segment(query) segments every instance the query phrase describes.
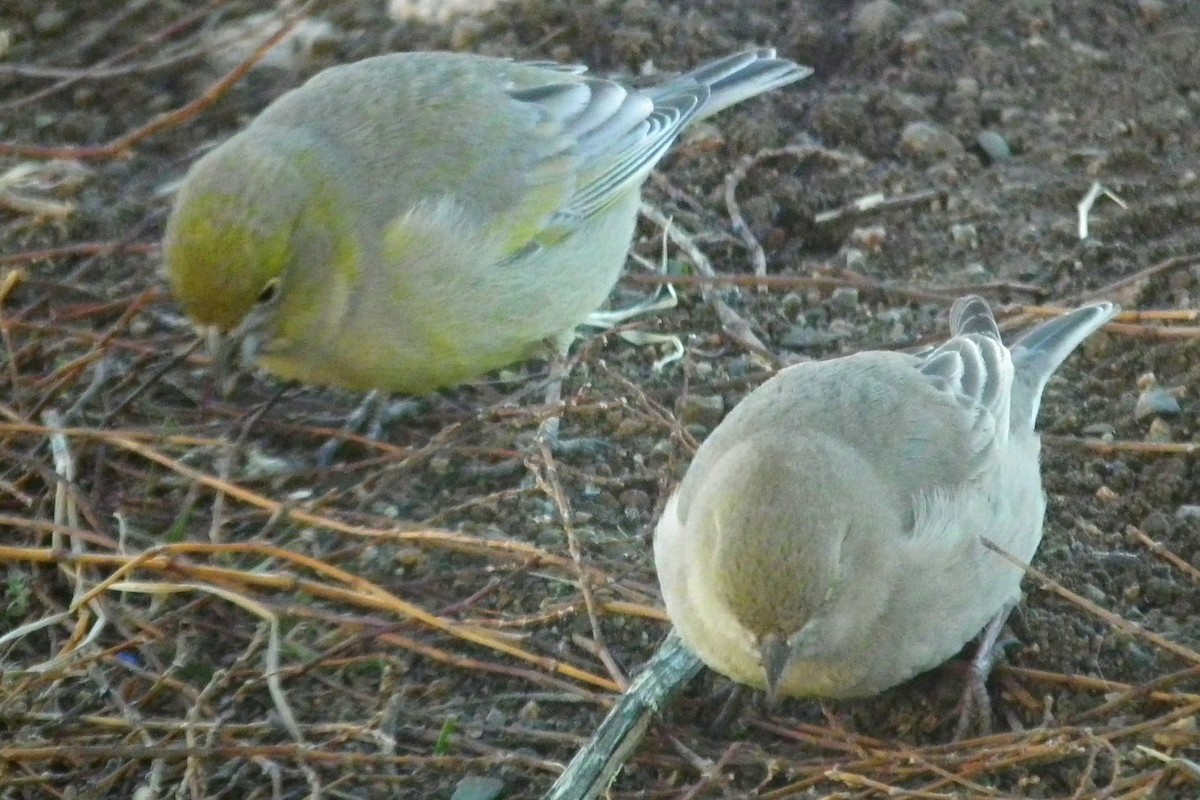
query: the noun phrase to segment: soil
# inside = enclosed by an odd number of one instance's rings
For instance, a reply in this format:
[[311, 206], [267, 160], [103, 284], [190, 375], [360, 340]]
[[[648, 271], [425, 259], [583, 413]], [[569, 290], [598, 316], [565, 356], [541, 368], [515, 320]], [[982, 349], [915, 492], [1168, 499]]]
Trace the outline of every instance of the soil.
[[[0, 140], [62, 150], [81, 165], [28, 184], [0, 178], [0, 335], [0, 559], [5, 563], [0, 650], [0, 797], [494, 797], [469, 777], [498, 778], [504, 798], [539, 798], [612, 703], [611, 668], [633, 675], [665, 635], [649, 544], [657, 514], [699, 440], [777, 364], [922, 343], [943, 335], [950, 299], [971, 290], [990, 297], [1015, 329], [1045, 305], [1069, 306], [1100, 293], [1133, 310], [1194, 311], [1200, 290], [1200, 4], [1171, 0], [931, 0], [902, 3], [524, 0], [449, 20], [392, 22], [380, 1], [326, 3], [312, 27], [196, 117], [136, 141], [121, 156], [87, 151], [197, 98], [245, 53], [217, 46], [231, 30], [271, 31], [270, 3], [8, 2], [0, 16], [12, 40], [0, 63]], [[190, 329], [159, 278], [158, 244], [174, 184], [197, 154], [235, 131], [278, 94], [325, 66], [390, 51], [445, 48], [587, 64], [601, 74], [675, 71], [727, 52], [765, 43], [817, 70], [812, 78], [714, 117], [680, 145], [647, 186], [644, 197], [702, 250], [721, 275], [753, 275], [753, 251], [730, 218], [725, 178], [744, 165], [736, 200], [773, 280], [765, 289], [680, 285], [678, 305], [626, 326], [682, 338], [685, 357], [658, 369], [666, 350], [591, 332], [574, 348], [559, 447], [550, 458], [536, 445], [546, 364], [521, 364], [477, 384], [398, 406], [381, 442], [348, 440], [329, 469], [315, 467], [314, 452], [361, 399], [347, 392], [296, 387], [271, 404], [280, 384], [257, 373], [222, 398]], [[868, 701], [751, 706], [725, 730], [709, 725], [725, 680], [707, 673], [664, 711], [609, 790], [609, 797], [883, 797], [1192, 798], [1200, 794], [1200, 465], [1186, 446], [1199, 443], [1200, 323], [1183, 313], [1096, 335], [1057, 373], [1040, 412], [1049, 507], [1043, 541], [1011, 643], [991, 682], [994, 736], [950, 742], [962, 671], [946, 666]], [[768, 358], [723, 329], [712, 300], [720, 297], [766, 347]], [[653, 290], [633, 261], [611, 304], [628, 306]], [[663, 230], [643, 220], [634, 251], [657, 262]], [[1076, 206], [1096, 181], [1118, 197], [1097, 199], [1081, 239]], [[2, 146], [0, 170], [48, 163], [39, 153]], [[597, 624], [590, 621], [572, 550], [589, 574]], [[667, 269], [692, 272], [687, 255], [670, 246]], [[307, 744], [288, 734], [280, 693]], [[857, 211], [851, 204], [877, 194], [886, 202]]]

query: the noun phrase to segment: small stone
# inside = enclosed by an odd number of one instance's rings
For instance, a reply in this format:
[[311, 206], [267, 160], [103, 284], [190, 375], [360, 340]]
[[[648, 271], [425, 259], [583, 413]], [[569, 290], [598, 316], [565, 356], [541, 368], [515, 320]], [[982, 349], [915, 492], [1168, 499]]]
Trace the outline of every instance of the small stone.
[[1146, 582], [1144, 589], [1144, 598], [1149, 604], [1157, 606], [1168, 606], [1178, 594], [1178, 590], [1172, 581], [1159, 577], [1151, 577]]
[[957, 223], [952, 225], [950, 230], [952, 241], [956, 244], [967, 247], [971, 249], [977, 249], [979, 245], [979, 238], [978, 231], [975, 225], [970, 223]]
[[1173, 416], [1179, 414], [1181, 409], [1179, 402], [1171, 392], [1157, 385], [1157, 382], [1144, 387], [1137, 400], [1134, 411], [1134, 418], [1139, 421], [1150, 416]]
[[959, 10], [955, 9], [947, 9], [933, 14], [928, 18], [928, 23], [931, 28], [947, 30], [961, 30], [969, 25], [969, 19], [966, 14]]
[[437, 24], [444, 24], [461, 15], [476, 16], [484, 13], [496, 5], [496, 0], [388, 0], [385, 5], [386, 13], [391, 20], [398, 23], [408, 23], [414, 21]]
[[1144, 533], [1153, 538], [1158, 538], [1166, 534], [1169, 529], [1169, 524], [1166, 516], [1163, 511], [1157, 509], [1152, 511], [1143, 518], [1141, 522], [1140, 527]]
[[978, 80], [971, 77], [960, 77], [955, 82], [955, 93], [966, 98], [977, 98], [980, 96], [981, 88]]
[[501, 797], [505, 790], [505, 782], [497, 778], [474, 775], [468, 775], [460, 780], [451, 796], [451, 800], [496, 800]]
[[882, 225], [856, 227], [850, 233], [848, 238], [850, 242], [870, 252], [876, 253], [881, 252], [888, 236], [886, 230]]
[[901, 147], [919, 160], [927, 163], [941, 159], [959, 156], [964, 152], [964, 147], [954, 135], [942, 127], [927, 121], [916, 121], [906, 126], [901, 133], [900, 141]]
[[1009, 160], [1012, 156], [1011, 149], [1006, 139], [1000, 134], [994, 131], [988, 130], [980, 133], [976, 138], [976, 143], [987, 164], [991, 164]]
[[928, 48], [931, 33], [929, 27], [925, 24], [915, 24], [908, 27], [900, 33], [899, 40], [904, 52], [913, 56], [918, 55]]
[[867, 254], [861, 249], [854, 247], [845, 247], [841, 252], [845, 268], [852, 271], [859, 271], [867, 261]]
[[1172, 441], [1172, 434], [1170, 426], [1160, 417], [1156, 417], [1152, 422], [1146, 435], [1145, 440], [1149, 442], [1162, 443], [1168, 443]]
[[69, 16], [65, 11], [55, 6], [50, 6], [37, 14], [33, 21], [34, 32], [42, 36], [56, 36], [65, 30], [69, 21]]
[[1152, 26], [1161, 21], [1167, 10], [1167, 3], [1163, 0], [1138, 0], [1137, 5], [1137, 10], [1139, 15], [1146, 24]]
[[[344, 36], [328, 21], [311, 18], [306, 18], [299, 21], [281, 41], [266, 54], [254, 67], [255, 71], [272, 70], [295, 72], [328, 62]], [[205, 41], [205, 54], [213, 69], [224, 72], [237, 66], [249, 57], [259, 45], [257, 35], [273, 18], [271, 12], [261, 12], [209, 29], [202, 35]]]
[[805, 302], [803, 296], [795, 292], [790, 292], [780, 299], [779, 308], [785, 316], [790, 319], [795, 319], [803, 310], [805, 306]]
[[830, 298], [830, 305], [835, 309], [842, 312], [851, 312], [856, 309], [859, 301], [859, 294], [858, 290], [852, 287], [837, 287], [832, 292]]
[[725, 410], [725, 405], [723, 397], [719, 395], [685, 395], [677, 400], [675, 407], [675, 412], [680, 421], [686, 425], [699, 424], [712, 427], [719, 423], [724, 416]]
[[542, 718], [542, 707], [537, 701], [531, 700], [525, 703], [517, 713], [518, 718], [524, 722], [536, 722]]
[[1068, 43], [1069, 51], [1094, 64], [1099, 65], [1110, 64], [1114, 59], [1111, 53], [1082, 41], [1073, 40]]
[[1200, 519], [1200, 505], [1188, 504], [1179, 506], [1175, 514], [1176, 518], [1184, 520], [1196, 519]]
[[871, 0], [857, 7], [852, 14], [849, 27], [852, 33], [871, 44], [877, 44], [894, 34], [899, 28], [902, 17], [902, 8], [891, 0]]
[[297, 470], [297, 466], [286, 458], [267, 454], [257, 447], [251, 447], [246, 458], [243, 474], [249, 479], [254, 480], [274, 477], [288, 474]]
[[627, 508], [638, 510], [644, 510], [650, 508], [652, 502], [648, 493], [640, 489], [626, 489], [618, 498], [620, 503]]
[[640, 419], [630, 417], [622, 419], [618, 424], [614, 435], [619, 439], [626, 440], [645, 432], [646, 428], [646, 423]]
[[1113, 424], [1105, 422], [1097, 422], [1086, 425], [1081, 432], [1083, 436], [1091, 438], [1112, 439], [1115, 435], [1116, 430]]
[[1090, 583], [1086, 583], [1081, 588], [1081, 594], [1088, 599], [1098, 604], [1104, 604], [1108, 600], [1106, 593], [1098, 587]]
[[1098, 502], [1105, 503], [1115, 502], [1120, 496], [1113, 490], [1106, 485], [1102, 485], [1095, 493], [1095, 497]]

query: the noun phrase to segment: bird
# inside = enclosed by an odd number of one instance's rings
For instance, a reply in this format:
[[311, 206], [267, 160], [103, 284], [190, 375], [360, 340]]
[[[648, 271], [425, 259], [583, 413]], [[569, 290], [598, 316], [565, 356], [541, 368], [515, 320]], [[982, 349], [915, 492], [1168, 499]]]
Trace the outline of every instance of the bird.
[[[1118, 306], [1104, 301], [1083, 306], [1038, 325], [1006, 348], [987, 301], [973, 295], [957, 300], [950, 311], [950, 339], [920, 353], [870, 351], [786, 367], [745, 397], [700, 445], [679, 486], [666, 503], [653, 537], [654, 562], [668, 617], [684, 643], [709, 667], [741, 684], [766, 691], [768, 697], [856, 698], [874, 695], [947, 661], [986, 628], [976, 663], [980, 687], [990, 666], [990, 649], [1021, 594], [1022, 569], [991, 548], [1029, 565], [1042, 538], [1046, 502], [1039, 466], [1040, 438], [1034, 426], [1046, 382], [1075, 348], [1115, 314]], [[987, 700], [974, 689], [963, 700]]]
[[807, 77], [813, 71], [762, 48], [726, 56], [691, 71], [641, 87], [588, 74], [585, 67], [445, 52], [392, 53], [328, 68], [267, 106], [248, 126], [200, 158], [185, 174], [163, 234], [164, 272], [173, 294], [195, 325], [218, 338], [236, 336], [254, 343], [256, 364], [286, 381], [422, 396], [536, 355], [544, 342], [560, 340], [604, 302], [619, 274], [633, 237], [642, 185], [686, 126], [748, 98]]

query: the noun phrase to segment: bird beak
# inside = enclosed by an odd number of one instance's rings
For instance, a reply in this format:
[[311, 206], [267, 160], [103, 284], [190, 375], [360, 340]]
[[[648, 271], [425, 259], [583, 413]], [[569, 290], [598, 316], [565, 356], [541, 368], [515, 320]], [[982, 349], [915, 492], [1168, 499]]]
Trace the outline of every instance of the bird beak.
[[223, 332], [216, 326], [205, 326], [202, 332], [212, 362], [213, 376], [217, 390], [222, 398], [228, 398], [246, 365], [253, 363], [254, 358], [255, 342], [254, 337], [236, 332], [228, 333]]
[[791, 647], [786, 640], [775, 634], [769, 634], [761, 639], [759, 643], [760, 662], [765, 674], [767, 702], [771, 706], [775, 705], [779, 698], [778, 694], [779, 684], [789, 660]]

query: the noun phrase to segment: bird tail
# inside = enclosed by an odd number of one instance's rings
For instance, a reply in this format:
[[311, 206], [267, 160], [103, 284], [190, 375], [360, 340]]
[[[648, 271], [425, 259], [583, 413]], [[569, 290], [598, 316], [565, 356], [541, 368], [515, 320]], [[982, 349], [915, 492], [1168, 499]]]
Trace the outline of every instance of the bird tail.
[[1022, 426], [1032, 429], [1047, 381], [1069, 355], [1088, 337], [1116, 314], [1120, 307], [1110, 302], [1097, 302], [1075, 309], [1035, 327], [1010, 346], [1015, 372], [1012, 408], [1012, 426], [1015, 430]]
[[972, 295], [963, 297], [956, 300], [951, 309], [949, 319], [950, 332], [954, 336], [962, 336], [974, 334], [982, 335], [999, 340], [1001, 336], [989, 304], [981, 297]]
[[709, 63], [669, 81], [658, 88], [655, 99], [673, 94], [685, 87], [693, 87], [697, 84], [707, 87], [710, 93], [695, 118], [707, 117], [744, 100], [759, 94], [802, 79], [812, 74], [813, 70], [786, 59], [777, 58], [773, 47], [736, 53]]

